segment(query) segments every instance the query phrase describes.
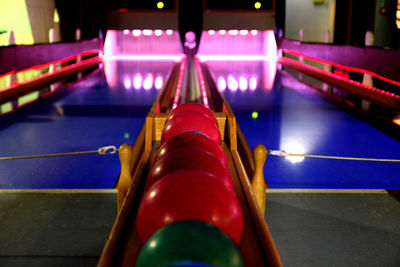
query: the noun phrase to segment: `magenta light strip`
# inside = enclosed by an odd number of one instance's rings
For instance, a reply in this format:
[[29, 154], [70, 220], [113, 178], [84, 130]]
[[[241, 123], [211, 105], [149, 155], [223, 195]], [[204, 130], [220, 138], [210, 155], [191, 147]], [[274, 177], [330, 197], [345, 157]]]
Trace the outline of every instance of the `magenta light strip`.
[[171, 111], [175, 109], [178, 105], [182, 88], [183, 84], [184, 75], [186, 63], [186, 57], [185, 55], [181, 62], [180, 67], [178, 80], [174, 98], [173, 103], [173, 105]]
[[195, 60], [196, 70], [198, 74], [200, 84], [200, 88], [202, 96], [202, 99], [205, 107], [210, 108], [208, 102], [207, 91], [205, 86], [205, 82], [199, 59], [197, 58], [199, 57], [195, 57]]
[[5, 76], [7, 75], [16, 74], [28, 71], [36, 70], [48, 67], [51, 65], [61, 64], [76, 58], [85, 56], [90, 55], [98, 54], [101, 51], [99, 50], [91, 50], [83, 52], [73, 55], [62, 59], [50, 62], [43, 64], [34, 65], [34, 66], [21, 70], [17, 71], [13, 70], [0, 76], [0, 78]]
[[278, 57], [274, 56], [256, 55], [198, 55], [199, 60], [203, 62], [206, 61], [276, 61]]
[[348, 83], [353, 84], [360, 87], [391, 97], [398, 99], [400, 99], [400, 95], [376, 88], [377, 87], [370, 86], [357, 81], [352, 80], [337, 74], [329, 72], [325, 70], [322, 70], [316, 67], [308, 65], [304, 63], [300, 63], [297, 61], [289, 58], [285, 58], [286, 61], [291, 62], [298, 65], [302, 65], [309, 69], [319, 73], [327, 75], [335, 78], [339, 80], [342, 80]]
[[142, 61], [174, 61], [178, 62], [182, 60], [184, 57], [183, 53], [182, 55], [115, 55], [109, 56], [111, 55], [104, 56], [105, 61], [106, 60], [123, 60]]
[[316, 58], [300, 53], [299, 53], [289, 50], [284, 49], [283, 52], [291, 54], [295, 56], [301, 56], [310, 60], [326, 64], [349, 71], [359, 72], [360, 73], [370, 75], [374, 77], [397, 86], [400, 86], [400, 82], [389, 79], [373, 72], [364, 69], [358, 68], [350, 67], [322, 59]]

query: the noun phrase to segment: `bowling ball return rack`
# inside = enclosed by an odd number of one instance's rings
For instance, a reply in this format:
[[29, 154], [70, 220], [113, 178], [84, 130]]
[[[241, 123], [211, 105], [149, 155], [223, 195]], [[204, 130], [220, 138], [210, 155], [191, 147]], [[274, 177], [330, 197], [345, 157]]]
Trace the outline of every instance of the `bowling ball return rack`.
[[[161, 137], [164, 125], [172, 106], [177, 80], [178, 64], [172, 68], [171, 76], [151, 107], [144, 124], [133, 146], [125, 144], [118, 150], [121, 163], [121, 173], [116, 186], [118, 191], [118, 214], [113, 227], [104, 248], [98, 264], [99, 267], [114, 266], [134, 266], [142, 246], [139, 240], [136, 225], [136, 218], [139, 206], [144, 194], [145, 183], [156, 152], [160, 146]], [[240, 128], [229, 104], [218, 92], [211, 92], [215, 95], [217, 93], [221, 99], [222, 107], [221, 112], [214, 112], [220, 130], [222, 141], [221, 146], [228, 160], [230, 173], [233, 179], [235, 192], [242, 209], [244, 226], [241, 241], [238, 247], [241, 253], [245, 266], [282, 266], [279, 254], [264, 217], [264, 212], [257, 204], [256, 195], [252, 189], [251, 180], [255, 170], [255, 162], [254, 157]]]

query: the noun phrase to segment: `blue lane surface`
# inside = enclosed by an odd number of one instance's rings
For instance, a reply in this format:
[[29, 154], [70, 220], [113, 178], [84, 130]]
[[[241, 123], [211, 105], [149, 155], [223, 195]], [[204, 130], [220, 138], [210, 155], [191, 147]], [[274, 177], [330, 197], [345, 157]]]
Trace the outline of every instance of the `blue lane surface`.
[[[263, 144], [269, 149], [283, 149], [289, 152], [328, 155], [400, 159], [400, 142], [390, 137], [366, 123], [345, 112], [326, 99], [314, 89], [307, 86], [288, 74], [275, 72], [273, 64], [258, 62], [209, 62], [210, 68], [217, 83], [232, 107], [239, 123], [252, 150], [259, 143]], [[296, 158], [291, 160], [269, 156], [263, 171], [271, 188], [384, 188], [389, 189], [400, 188], [400, 163], [367, 162]], [[254, 111], [258, 112], [258, 118], [253, 120], [252, 115]]]
[[[125, 62], [106, 62], [103, 70], [98, 70], [83, 80], [33, 104], [24, 107], [13, 114], [0, 117], [0, 156], [12, 156], [94, 150], [106, 145], [113, 145], [118, 146], [124, 143], [133, 144], [144, 122], [146, 116], [159, 91], [158, 87], [164, 83], [173, 65], [172, 62]], [[96, 154], [78, 156], [53, 158], [0, 161], [0, 189], [26, 189], [83, 188], [113, 188], [120, 171], [118, 156], [114, 155], [101, 156]]]

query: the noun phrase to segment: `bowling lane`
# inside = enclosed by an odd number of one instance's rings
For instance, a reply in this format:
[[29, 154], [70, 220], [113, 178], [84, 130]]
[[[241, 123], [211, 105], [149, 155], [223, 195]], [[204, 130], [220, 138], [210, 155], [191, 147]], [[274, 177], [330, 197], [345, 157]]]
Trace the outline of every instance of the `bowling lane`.
[[[288, 152], [329, 155], [382, 158], [400, 158], [400, 142], [388, 136], [365, 122], [342, 110], [333, 102], [314, 89], [304, 84], [285, 72], [276, 72], [275, 64], [271, 62], [254, 61], [250, 62], [207, 62], [219, 89], [230, 103], [251, 149], [260, 143], [265, 145], [268, 149], [278, 150], [282, 149]], [[400, 187], [400, 163], [367, 162], [331, 160], [325, 159], [283, 158], [268, 156], [264, 170], [265, 176], [271, 188], [366, 188], [370, 189], [381, 188], [391, 189]]]
[[[26, 106], [14, 113], [0, 117], [0, 156], [13, 156], [95, 150], [102, 146], [111, 145], [119, 146], [124, 143], [133, 144], [144, 122], [146, 116], [154, 100], [168, 77], [174, 62], [164, 62], [106, 61], [103, 68], [96, 71], [84, 79], [32, 104]], [[101, 156], [97, 154], [52, 158], [0, 161], [0, 189], [66, 189], [113, 188], [120, 171], [118, 156], [114, 155]]]

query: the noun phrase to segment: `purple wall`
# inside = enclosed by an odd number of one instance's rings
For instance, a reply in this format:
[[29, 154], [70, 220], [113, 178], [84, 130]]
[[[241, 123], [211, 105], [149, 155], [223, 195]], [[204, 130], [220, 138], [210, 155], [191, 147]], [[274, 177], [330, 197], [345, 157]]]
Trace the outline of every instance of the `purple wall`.
[[34, 45], [20, 45], [0, 47], [0, 69], [0, 75], [8, 72], [16, 69], [16, 71], [28, 68], [35, 65], [44, 64], [80, 53], [86, 51], [91, 50], [100, 49], [100, 39], [96, 38], [95, 39], [69, 43], [40, 44]]

